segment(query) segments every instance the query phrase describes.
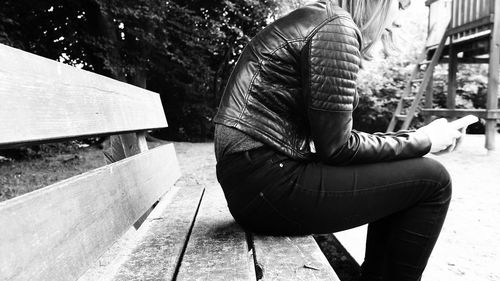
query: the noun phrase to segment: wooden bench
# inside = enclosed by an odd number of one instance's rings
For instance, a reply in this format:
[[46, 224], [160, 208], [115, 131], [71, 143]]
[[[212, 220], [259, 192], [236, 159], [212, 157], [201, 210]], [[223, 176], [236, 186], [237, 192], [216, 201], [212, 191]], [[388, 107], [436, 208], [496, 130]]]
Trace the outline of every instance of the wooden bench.
[[[223, 194], [215, 179], [215, 159], [198, 159], [199, 153], [176, 153], [173, 144], [166, 144], [149, 150], [144, 134], [149, 130], [168, 126], [158, 94], [149, 91], [5, 46], [0, 44], [0, 148], [75, 139], [92, 136], [119, 135], [127, 158], [24, 195], [0, 203], [0, 280], [258, 280], [339, 280], [312, 236], [294, 237], [280, 237], [262, 236], [246, 233], [234, 221], [227, 209]], [[189, 160], [207, 163], [192, 171], [184, 166]], [[137, 230], [132, 226], [154, 206], [156, 206]], [[184, 174], [179, 181], [180, 173], [177, 156], [181, 158]]]

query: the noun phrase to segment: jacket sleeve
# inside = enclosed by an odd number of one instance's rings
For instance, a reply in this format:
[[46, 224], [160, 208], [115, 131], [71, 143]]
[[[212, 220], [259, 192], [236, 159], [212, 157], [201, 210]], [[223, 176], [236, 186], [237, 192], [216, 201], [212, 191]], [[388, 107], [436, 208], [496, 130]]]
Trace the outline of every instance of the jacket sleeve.
[[303, 72], [304, 78], [304, 91], [311, 136], [316, 150], [316, 154], [322, 162], [338, 165], [356, 163], [364, 163], [395, 160], [418, 157], [427, 154], [430, 149], [430, 141], [426, 135], [410, 131], [406, 131], [390, 134], [370, 134], [352, 130], [352, 112], [357, 102], [356, 81], [361, 62], [360, 48], [361, 44], [361, 34], [351, 19], [347, 17], [337, 17], [328, 22], [317, 30], [310, 37], [302, 53], [302, 64], [305, 68]]

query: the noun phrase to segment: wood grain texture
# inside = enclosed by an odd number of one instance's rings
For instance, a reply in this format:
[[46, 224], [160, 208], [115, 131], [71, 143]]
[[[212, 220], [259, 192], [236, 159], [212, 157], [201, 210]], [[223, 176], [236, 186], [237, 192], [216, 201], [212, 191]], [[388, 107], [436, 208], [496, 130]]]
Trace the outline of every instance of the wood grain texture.
[[91, 135], [108, 134], [114, 132], [125, 132], [164, 127], [168, 126], [166, 120], [159, 95], [141, 88], [57, 62], [0, 44], [0, 118], [0, 145], [41, 141]]
[[471, 114], [480, 118], [487, 119], [500, 119], [500, 110], [496, 109], [497, 110], [475, 109], [452, 109], [454, 110], [446, 109], [427, 109], [423, 108], [425, 109], [421, 109], [420, 114], [425, 115], [423, 116], [433, 115], [441, 117], [446, 117], [450, 118], [463, 117]]
[[200, 186], [190, 186], [181, 188], [171, 202], [161, 214], [152, 214], [143, 225], [147, 230], [144, 236], [138, 241], [137, 246], [112, 280], [118, 281], [141, 280], [173, 280], [175, 271], [185, 245], [189, 237], [188, 236], [194, 221], [200, 201], [202, 197], [204, 188]]
[[417, 109], [420, 103], [420, 101], [425, 91], [428, 84], [433, 76], [435, 66], [439, 63], [439, 59], [442, 53], [449, 35], [446, 32], [445, 35], [442, 37], [437, 49], [433, 55], [431, 62], [428, 65], [425, 71], [424, 75], [423, 80], [420, 85], [414, 100], [407, 113], [407, 117], [401, 126], [401, 130], [405, 130], [409, 127]]
[[205, 280], [209, 281], [216, 280], [256, 280], [253, 263], [246, 240], [245, 233], [239, 225], [237, 225], [227, 209], [225, 198], [220, 187], [219, 185], [207, 187], [205, 193], [190, 239], [187, 246], [176, 281], [196, 280], [198, 281]]
[[254, 247], [256, 264], [262, 273], [261, 281], [280, 280], [286, 281], [293, 280], [330, 280], [340, 280], [330, 265], [312, 236], [286, 237], [260, 236], [256, 235], [254, 238]]
[[[500, 66], [500, 1], [494, 1], [492, 9], [494, 12], [494, 23], [490, 46], [490, 57], [488, 81], [488, 91], [487, 95], [486, 108], [490, 111], [498, 109], [498, 98]], [[491, 119], [487, 120], [485, 129], [486, 139], [485, 147], [489, 150], [496, 150], [496, 143], [495, 139], [497, 132], [497, 119]]]
[[169, 144], [72, 178], [19, 197], [0, 203], [0, 245], [0, 280], [74, 280], [119, 237], [179, 178], [180, 173], [173, 145]]
[[145, 133], [146, 132], [142, 131], [137, 133], [133, 133], [123, 134], [119, 136], [121, 141], [125, 156], [125, 157], [129, 157], [140, 153], [148, 150], [147, 142], [146, 140]]

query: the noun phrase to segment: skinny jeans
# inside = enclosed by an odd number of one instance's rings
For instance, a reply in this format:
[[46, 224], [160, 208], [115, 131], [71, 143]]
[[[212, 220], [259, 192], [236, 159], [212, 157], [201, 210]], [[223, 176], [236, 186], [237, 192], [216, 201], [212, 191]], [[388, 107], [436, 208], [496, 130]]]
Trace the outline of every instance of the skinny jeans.
[[230, 212], [238, 223], [247, 230], [257, 233], [275, 235], [295, 235], [331, 233], [348, 229], [368, 223], [365, 258], [361, 268], [361, 280], [366, 281], [378, 280], [393, 281], [419, 280], [442, 228], [451, 198], [451, 182], [449, 174], [440, 163], [432, 159], [424, 157], [397, 161], [343, 166], [333, 166], [320, 163], [294, 160], [268, 147], [261, 147], [256, 149], [224, 156], [217, 164], [217, 177], [224, 191]]

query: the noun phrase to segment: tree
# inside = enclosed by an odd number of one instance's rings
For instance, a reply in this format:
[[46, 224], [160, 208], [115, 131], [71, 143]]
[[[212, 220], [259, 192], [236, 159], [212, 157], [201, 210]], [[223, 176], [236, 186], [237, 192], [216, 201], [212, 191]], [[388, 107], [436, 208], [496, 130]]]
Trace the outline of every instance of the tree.
[[122, 1], [112, 0], [60, 0], [52, 1], [4, 0], [0, 8], [0, 42], [120, 80], [153, 90], [160, 93], [170, 125], [161, 135], [175, 140], [199, 140], [211, 138], [212, 120], [226, 80], [239, 54], [250, 38], [265, 25], [274, 8], [274, 0], [218, 0], [214, 1], [186, 0], [161, 1], [157, 0]]

